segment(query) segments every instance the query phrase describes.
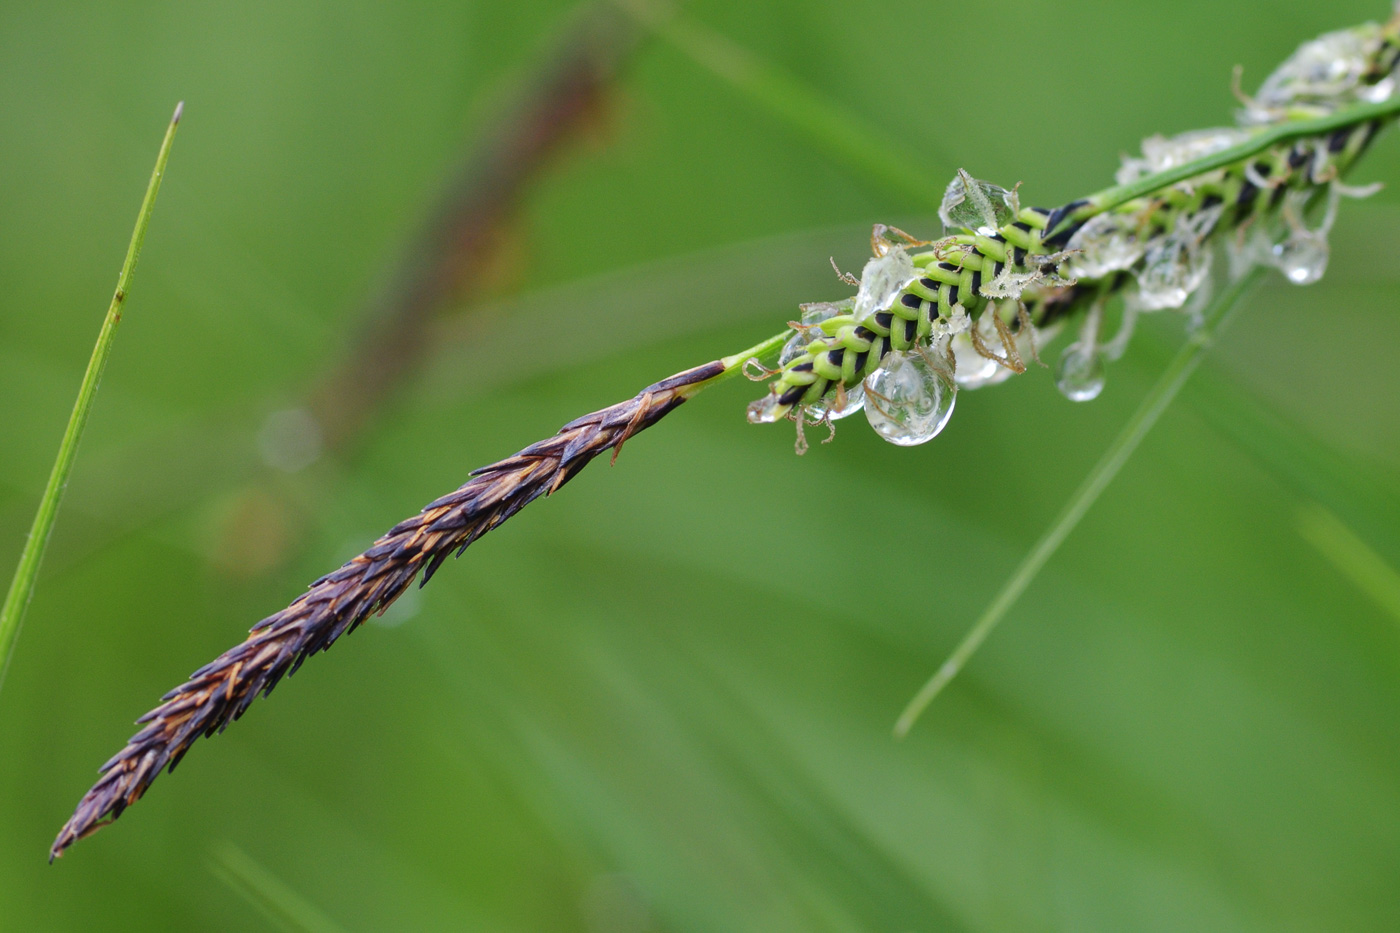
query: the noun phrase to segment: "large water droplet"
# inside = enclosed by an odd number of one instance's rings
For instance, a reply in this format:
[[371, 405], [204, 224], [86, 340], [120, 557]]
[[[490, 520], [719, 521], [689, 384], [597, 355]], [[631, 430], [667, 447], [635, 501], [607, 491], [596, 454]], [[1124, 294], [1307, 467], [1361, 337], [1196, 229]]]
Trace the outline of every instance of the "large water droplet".
[[940, 217], [947, 229], [965, 229], [987, 236], [993, 236], [1000, 227], [1015, 220], [1015, 195], [1006, 189], [991, 183], [972, 178], [961, 169], [947, 187], [939, 212]]
[[750, 403], [747, 409], [747, 420], [753, 424], [775, 423], [785, 412], [780, 413], [781, 405], [777, 394], [771, 393]]
[[862, 383], [844, 390], [844, 405], [838, 402], [838, 395], [834, 390], [821, 400], [808, 406], [809, 410], [815, 418], [827, 417], [833, 421], [847, 417], [861, 410], [865, 403], [865, 393]]
[[1110, 212], [1093, 217], [1077, 231], [1068, 243], [1068, 250], [1078, 252], [1069, 259], [1068, 273], [1077, 278], [1101, 278], [1115, 272], [1128, 269], [1144, 255], [1147, 245], [1138, 233], [1143, 221], [1135, 214]]
[[1291, 232], [1288, 239], [1272, 247], [1272, 260], [1290, 281], [1299, 285], [1313, 284], [1322, 278], [1328, 265], [1330, 250], [1326, 235], [1318, 232], [1300, 228]]
[[[886, 440], [900, 446], [913, 446], [927, 442], [941, 432], [951, 416], [955, 403], [957, 387], [947, 374], [935, 367], [917, 348], [907, 352], [894, 352], [888, 355], [878, 370], [866, 380], [865, 413], [873, 429]], [[926, 353], [938, 353], [938, 349], [928, 349]]]
[[1065, 397], [1073, 401], [1080, 402], [1093, 400], [1101, 394], [1105, 384], [1105, 366], [1102, 354], [1095, 349], [1076, 343], [1068, 347], [1062, 355], [1056, 371], [1056, 386]]
[[873, 258], [867, 262], [862, 272], [859, 289], [853, 305], [853, 313], [857, 323], [864, 323], [880, 311], [888, 310], [902, 290], [918, 276], [912, 261], [903, 247], [893, 246], [882, 256]]

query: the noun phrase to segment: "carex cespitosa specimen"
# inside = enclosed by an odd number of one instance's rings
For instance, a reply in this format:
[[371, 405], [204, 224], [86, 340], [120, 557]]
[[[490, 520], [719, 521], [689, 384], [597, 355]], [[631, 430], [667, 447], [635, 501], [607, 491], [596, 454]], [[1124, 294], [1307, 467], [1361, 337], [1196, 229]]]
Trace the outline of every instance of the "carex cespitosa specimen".
[[[852, 302], [809, 307], [803, 321], [747, 350], [662, 380], [633, 398], [575, 420], [551, 437], [473, 473], [467, 483], [388, 531], [363, 553], [317, 581], [288, 607], [254, 625], [247, 639], [198, 670], [138, 721], [142, 727], [106, 765], [52, 845], [51, 858], [125, 812], [164, 769], [173, 769], [196, 739], [222, 730], [304, 661], [391, 604], [417, 577], [425, 584], [441, 564], [541, 496], [556, 491], [599, 454], [614, 451], [704, 388], [782, 349], [767, 395], [749, 407], [750, 421], [829, 422], [864, 407], [876, 432], [897, 444], [923, 443], [942, 429], [958, 390], [996, 383], [1038, 355], [1037, 342], [1068, 321], [1082, 321], [1078, 341], [1065, 351], [1057, 383], [1069, 398], [1085, 401], [1102, 387], [1102, 358], [1123, 350], [1100, 340], [1098, 323], [1107, 299], [1121, 296], [1129, 313], [1185, 307], [1209, 276], [1211, 252], [1219, 243], [1230, 249], [1232, 275], [1251, 264], [1273, 264], [1299, 285], [1318, 279], [1326, 262], [1325, 233], [1340, 196], [1361, 194], [1340, 179], [1400, 110], [1396, 71], [1400, 56], [1399, 15], [1388, 23], [1335, 32], [1304, 45], [1247, 101], [1238, 127], [1147, 141], [1142, 159], [1129, 160], [1114, 187], [1055, 209], [1021, 208], [1017, 189], [999, 188], [961, 172], [950, 186], [942, 214], [950, 235], [930, 243], [877, 226], [873, 252]], [[1305, 217], [1326, 204], [1326, 220], [1311, 228]]]

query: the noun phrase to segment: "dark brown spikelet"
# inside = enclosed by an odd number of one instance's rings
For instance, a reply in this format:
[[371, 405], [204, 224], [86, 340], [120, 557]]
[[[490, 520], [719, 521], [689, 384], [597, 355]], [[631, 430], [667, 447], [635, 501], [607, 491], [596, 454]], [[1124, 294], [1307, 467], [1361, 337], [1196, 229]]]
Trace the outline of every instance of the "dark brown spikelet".
[[240, 717], [258, 695], [267, 695], [283, 676], [294, 673], [309, 656], [326, 649], [376, 611], [383, 611], [422, 572], [424, 584], [450, 554], [458, 553], [540, 496], [558, 490], [601, 452], [618, 449], [629, 436], [654, 424], [689, 397], [696, 387], [725, 372], [721, 362], [712, 362], [651, 385], [634, 398], [567, 423], [555, 436], [537, 443], [500, 462], [475, 470], [467, 483], [388, 531], [363, 553], [317, 581], [286, 608], [254, 625], [248, 638], [192, 674], [187, 682], [164, 695], [163, 703], [137, 720], [144, 727], [130, 738], [126, 746], [99, 769], [103, 777], [85, 794], [51, 846], [50, 862], [72, 844], [110, 822], [141, 797], [163, 767], [172, 770], [198, 737], [212, 735]]

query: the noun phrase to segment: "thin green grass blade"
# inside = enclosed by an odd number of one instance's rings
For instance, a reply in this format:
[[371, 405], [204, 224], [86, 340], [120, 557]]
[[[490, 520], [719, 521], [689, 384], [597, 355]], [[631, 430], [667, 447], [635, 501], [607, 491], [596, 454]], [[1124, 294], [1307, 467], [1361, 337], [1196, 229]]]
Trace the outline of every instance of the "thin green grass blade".
[[1319, 504], [1311, 503], [1299, 508], [1296, 519], [1299, 534], [1323, 555], [1338, 571], [1400, 624], [1400, 573], [1334, 513]]
[[1247, 290], [1262, 277], [1263, 270], [1256, 268], [1233, 283], [1207, 310], [1203, 324], [1190, 336], [1108, 449], [1067, 503], [1064, 509], [1024, 559], [1002, 589], [944, 663], [903, 710], [894, 727], [895, 736], [902, 739], [933, 700], [959, 672], [1012, 607], [1125, 464], [1200, 363], [1213, 338]]
[[1400, 501], [1372, 465], [1330, 447], [1247, 385], [1215, 367], [1200, 372], [1192, 382], [1193, 412], [1256, 461], [1259, 466], [1300, 495], [1332, 513], [1349, 528], [1384, 553], [1400, 553]]
[[153, 211], [183, 107], [183, 101], [176, 108], [166, 131], [138, 216], [114, 294], [85, 373], [52, 470], [0, 615], [0, 683], [2, 687], [25, 611], [32, 593], [45, 550], [104, 368], [107, 362]]
[[246, 900], [276, 926], [289, 933], [341, 933], [342, 927], [323, 912], [269, 872], [249, 855], [231, 842], [225, 842], [214, 851], [210, 869], [222, 881]]
[[929, 171], [910, 155], [898, 139], [874, 126], [858, 114], [831, 101], [801, 81], [718, 32], [644, 0], [617, 0], [618, 4], [659, 36], [787, 125], [816, 143], [828, 154], [855, 171], [926, 208], [937, 209], [941, 203], [943, 184], [930, 181]]

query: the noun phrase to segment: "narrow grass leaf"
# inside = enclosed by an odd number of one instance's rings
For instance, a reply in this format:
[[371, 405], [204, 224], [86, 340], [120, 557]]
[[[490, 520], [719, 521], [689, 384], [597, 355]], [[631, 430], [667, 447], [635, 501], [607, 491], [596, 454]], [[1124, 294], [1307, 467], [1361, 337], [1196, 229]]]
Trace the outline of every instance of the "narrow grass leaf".
[[1310, 503], [1297, 510], [1296, 523], [1299, 534], [1331, 563], [1338, 571], [1400, 624], [1400, 573], [1334, 513], [1320, 504]]
[[1002, 589], [943, 664], [903, 710], [894, 727], [895, 737], [904, 738], [929, 704], [958, 673], [1013, 606], [1124, 465], [1199, 364], [1212, 339], [1245, 292], [1263, 275], [1257, 268], [1234, 282], [1207, 310], [1204, 322], [1182, 347], [1097, 464], [1092, 469], [1061, 512], [1011, 576]]
[[1277, 479], [1336, 515], [1337, 519], [1384, 550], [1400, 548], [1400, 502], [1372, 466], [1321, 441], [1303, 425], [1279, 411], [1277, 406], [1239, 379], [1232, 378], [1218, 367], [1208, 367], [1193, 380], [1191, 394], [1195, 413], [1220, 434], [1228, 438]]
[[276, 877], [236, 845], [226, 841], [213, 852], [210, 870], [231, 889], [245, 899], [277, 927], [289, 933], [341, 933], [343, 928], [317, 907]]
[[24, 613], [32, 593], [43, 556], [74, 461], [78, 444], [88, 419], [102, 374], [110, 354], [123, 306], [131, 284], [183, 108], [183, 101], [176, 108], [167, 129], [141, 206], [115, 291], [85, 373], [52, 470], [0, 615], [0, 688], [8, 668]]

